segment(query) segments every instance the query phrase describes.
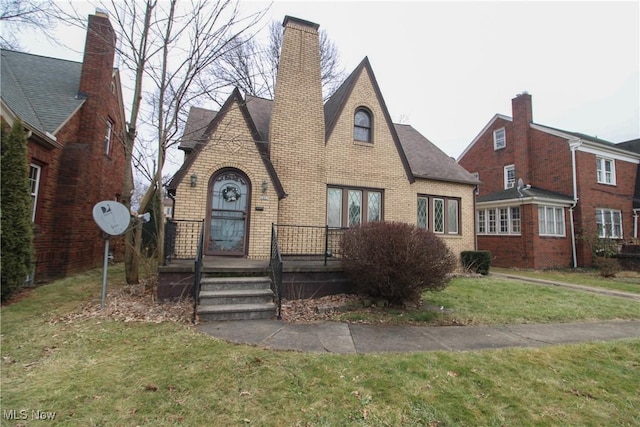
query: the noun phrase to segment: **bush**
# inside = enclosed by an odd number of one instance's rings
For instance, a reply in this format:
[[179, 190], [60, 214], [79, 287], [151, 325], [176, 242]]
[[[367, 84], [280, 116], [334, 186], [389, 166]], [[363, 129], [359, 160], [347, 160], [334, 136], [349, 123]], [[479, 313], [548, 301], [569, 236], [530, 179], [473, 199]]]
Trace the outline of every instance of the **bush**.
[[441, 290], [445, 288], [457, 264], [456, 258], [444, 241], [431, 232], [406, 223], [394, 222], [372, 222], [345, 232], [341, 241], [343, 257], [342, 264], [358, 295], [387, 300], [390, 304], [401, 304], [406, 301], [419, 302], [422, 292], [426, 290]]
[[613, 258], [603, 257], [595, 257], [594, 262], [594, 267], [600, 271], [600, 276], [607, 278], [614, 278], [621, 269], [617, 259]]
[[491, 251], [465, 251], [461, 252], [461, 262], [464, 269], [468, 271], [472, 271], [479, 274], [488, 275], [491, 263]]

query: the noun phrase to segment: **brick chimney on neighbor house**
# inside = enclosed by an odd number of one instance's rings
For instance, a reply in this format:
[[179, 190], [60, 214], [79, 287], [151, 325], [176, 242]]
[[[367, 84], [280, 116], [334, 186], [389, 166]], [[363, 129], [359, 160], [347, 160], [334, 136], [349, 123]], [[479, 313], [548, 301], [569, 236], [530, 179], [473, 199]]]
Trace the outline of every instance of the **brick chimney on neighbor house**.
[[530, 135], [531, 131], [530, 125], [533, 121], [532, 110], [532, 96], [526, 91], [517, 95], [512, 101], [512, 120], [511, 133], [507, 135], [507, 147], [511, 144], [514, 151], [514, 160], [516, 179], [522, 178], [525, 184], [531, 184], [531, 157], [530, 153], [531, 147]]
[[300, 223], [302, 218], [310, 225], [325, 224], [326, 218], [324, 210], [308, 209], [308, 206], [325, 206], [326, 192], [324, 111], [322, 94], [318, 24], [292, 17], [286, 16], [283, 23], [284, 31], [275, 89], [274, 101], [270, 124], [270, 152], [271, 160], [287, 195], [280, 203], [278, 220], [282, 223]]

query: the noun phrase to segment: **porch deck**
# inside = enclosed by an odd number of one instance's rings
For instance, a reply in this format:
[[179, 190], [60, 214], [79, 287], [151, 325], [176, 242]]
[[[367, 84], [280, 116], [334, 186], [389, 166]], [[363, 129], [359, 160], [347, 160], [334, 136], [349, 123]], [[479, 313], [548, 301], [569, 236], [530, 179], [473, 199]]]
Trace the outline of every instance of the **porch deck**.
[[[249, 259], [241, 257], [207, 256], [203, 256], [202, 273], [262, 273], [267, 274], [269, 271], [269, 259]], [[323, 258], [313, 259], [303, 259], [285, 256], [282, 260], [283, 262], [283, 271], [288, 272], [343, 271], [340, 262], [334, 259], [325, 264]], [[194, 266], [194, 259], [179, 260], [172, 260], [168, 265], [159, 267], [159, 273], [193, 272]]]
[[[294, 257], [283, 257], [282, 287], [283, 297], [287, 299], [296, 299], [316, 297], [351, 291], [350, 283], [346, 280], [340, 262], [334, 258], [325, 265], [323, 257], [302, 259]], [[158, 299], [162, 301], [175, 300], [191, 294], [193, 288], [194, 260], [172, 260], [168, 265], [159, 267]], [[236, 257], [204, 256], [201, 276], [270, 276], [269, 259], [258, 260]]]

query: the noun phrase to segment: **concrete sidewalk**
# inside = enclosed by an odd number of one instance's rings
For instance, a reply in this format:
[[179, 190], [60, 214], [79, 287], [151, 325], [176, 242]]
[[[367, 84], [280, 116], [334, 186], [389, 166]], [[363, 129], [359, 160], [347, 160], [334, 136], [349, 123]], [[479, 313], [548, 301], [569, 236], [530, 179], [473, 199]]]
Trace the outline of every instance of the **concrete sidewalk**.
[[275, 320], [208, 322], [196, 326], [199, 331], [230, 342], [254, 345], [270, 349], [322, 353], [359, 354], [368, 353], [444, 351], [464, 351], [513, 347], [532, 347], [593, 341], [607, 341], [626, 338], [640, 338], [640, 320], [587, 323], [533, 324], [491, 326], [421, 326], [352, 324], [328, 321], [304, 323], [291, 323]]

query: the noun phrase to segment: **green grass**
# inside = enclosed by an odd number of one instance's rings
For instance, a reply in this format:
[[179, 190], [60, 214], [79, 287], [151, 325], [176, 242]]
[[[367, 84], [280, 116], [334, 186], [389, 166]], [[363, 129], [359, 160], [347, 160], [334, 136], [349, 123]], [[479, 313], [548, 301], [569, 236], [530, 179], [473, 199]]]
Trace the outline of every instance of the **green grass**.
[[[334, 320], [377, 323], [417, 323], [437, 325], [462, 325], [524, 323], [543, 323], [610, 320], [615, 319], [632, 319], [640, 317], [640, 305], [638, 301], [630, 300], [552, 286], [535, 285], [520, 281], [490, 276], [485, 276], [478, 278], [457, 277], [442, 292], [426, 292], [423, 296], [423, 307], [413, 310], [383, 309], [355, 307], [334, 316]], [[445, 310], [437, 310], [440, 306]]]
[[[2, 409], [56, 411], [56, 424], [75, 426], [200, 426], [205, 425], [314, 426], [458, 426], [639, 425], [640, 340], [556, 346], [533, 349], [509, 349], [472, 352], [431, 352], [408, 354], [339, 355], [270, 351], [250, 346], [230, 344], [201, 334], [187, 324], [119, 322], [97, 318], [54, 323], [50, 321], [100, 297], [100, 273], [92, 272], [39, 288], [26, 298], [2, 308], [1, 391]], [[489, 285], [489, 280], [466, 279], [449, 288], [456, 296], [442, 296], [460, 309], [473, 313], [475, 303], [462, 303], [483, 294], [514, 286], [505, 281]], [[2, 425], [53, 425], [50, 421], [15, 422], [2, 418]], [[519, 284], [528, 296], [541, 287]], [[109, 274], [115, 281], [122, 271], [117, 268]], [[593, 295], [593, 303], [610, 298]], [[540, 309], [547, 301], [530, 303]]]
[[567, 270], [548, 270], [540, 271], [499, 268], [492, 267], [491, 272], [516, 275], [533, 278], [547, 280], [563, 282], [580, 285], [597, 287], [640, 294], [640, 273], [636, 272], [626, 271], [618, 272], [614, 278], [605, 278], [600, 276], [598, 270], [589, 269]]

